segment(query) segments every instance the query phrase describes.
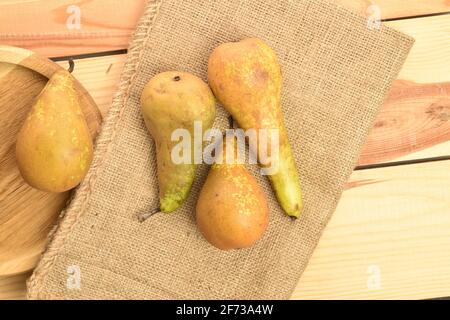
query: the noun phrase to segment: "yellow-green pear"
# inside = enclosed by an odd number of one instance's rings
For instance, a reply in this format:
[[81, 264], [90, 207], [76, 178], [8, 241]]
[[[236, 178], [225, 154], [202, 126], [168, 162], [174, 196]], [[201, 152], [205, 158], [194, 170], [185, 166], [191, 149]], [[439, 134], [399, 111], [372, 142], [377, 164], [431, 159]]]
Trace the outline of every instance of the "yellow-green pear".
[[221, 250], [227, 250], [251, 247], [263, 236], [268, 224], [268, 204], [264, 192], [255, 179], [244, 166], [237, 161], [237, 154], [236, 141], [234, 141], [234, 156], [227, 159], [226, 142], [222, 150], [223, 161], [212, 165], [207, 177], [206, 181], [201, 190], [196, 207], [196, 219], [199, 229], [207, 241]]
[[[271, 166], [277, 168], [276, 173], [268, 176], [274, 189], [280, 205], [289, 216], [299, 217], [302, 206], [302, 199], [298, 171], [285, 127], [281, 104], [282, 74], [275, 52], [262, 40], [254, 38], [250, 38], [237, 42], [220, 44], [209, 57], [208, 68], [208, 81], [217, 99], [232, 116], [242, 129], [254, 129], [258, 132], [262, 129], [278, 129], [279, 139], [279, 156], [275, 163], [264, 163], [264, 166]], [[272, 131], [268, 131], [269, 139], [267, 149], [271, 150], [275, 146], [270, 143]], [[258, 145], [258, 150], [254, 150], [258, 155], [262, 145]]]
[[[196, 169], [195, 152], [201, 151], [201, 144], [197, 146], [194, 140], [194, 134], [195, 122], [201, 125], [201, 130], [195, 134], [201, 134], [200, 141], [204, 132], [212, 126], [215, 116], [215, 99], [208, 85], [199, 78], [189, 73], [176, 71], [170, 71], [158, 74], [151, 79], [145, 87], [141, 96], [141, 110], [146, 126], [155, 142], [157, 161], [157, 171], [159, 186], [160, 210], [164, 212], [171, 212], [180, 207], [187, 197], [194, 181]], [[173, 150], [181, 143], [178, 139], [172, 140], [172, 134], [180, 128], [189, 133], [190, 138], [187, 142], [189, 146], [189, 154], [187, 161], [181, 162], [172, 157], [179, 154]]]
[[21, 174], [26, 182], [37, 189], [50, 192], [64, 192], [78, 185], [88, 171], [93, 155], [93, 145], [89, 130], [80, 105], [80, 101], [74, 86], [73, 78], [67, 71], [62, 70], [55, 73], [49, 80], [32, 107], [17, 137], [16, 146], [16, 161]]

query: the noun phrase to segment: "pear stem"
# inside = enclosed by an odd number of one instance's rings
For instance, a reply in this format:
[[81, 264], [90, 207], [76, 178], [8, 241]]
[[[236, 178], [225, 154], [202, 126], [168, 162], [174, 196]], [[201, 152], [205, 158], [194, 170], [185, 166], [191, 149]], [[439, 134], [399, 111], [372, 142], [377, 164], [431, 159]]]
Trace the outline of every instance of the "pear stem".
[[68, 61], [69, 65], [68, 72], [71, 73], [74, 71], [74, 65], [75, 67], [73, 59], [70, 58]]
[[160, 210], [159, 208], [153, 211], [149, 212], [139, 213], [137, 216], [139, 222], [142, 223], [152, 216], [161, 211]]

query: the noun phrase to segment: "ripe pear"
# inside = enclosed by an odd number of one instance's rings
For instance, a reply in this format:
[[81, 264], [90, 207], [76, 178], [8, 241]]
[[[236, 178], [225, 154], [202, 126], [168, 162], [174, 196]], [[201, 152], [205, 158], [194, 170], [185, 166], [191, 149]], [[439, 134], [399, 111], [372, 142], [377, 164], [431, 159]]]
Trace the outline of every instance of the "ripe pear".
[[[288, 215], [295, 218], [299, 217], [302, 206], [302, 198], [298, 173], [295, 161], [284, 124], [281, 102], [282, 74], [275, 52], [262, 40], [254, 38], [250, 38], [237, 42], [220, 44], [210, 55], [208, 65], [208, 81], [216, 97], [223, 106], [232, 116], [243, 130], [254, 129], [259, 133], [259, 129], [278, 129], [279, 138], [278, 142], [279, 152], [278, 160], [273, 159], [268, 163], [264, 163], [264, 167], [273, 167], [277, 169], [269, 177], [279, 202], [281, 206]], [[267, 150], [275, 150], [270, 142], [273, 134], [269, 130]], [[258, 155], [261, 164], [259, 153], [261, 147], [258, 142], [257, 150], [251, 150]]]
[[222, 150], [223, 161], [212, 165], [199, 196], [196, 208], [196, 220], [199, 229], [207, 241], [221, 250], [229, 250], [249, 247], [253, 245], [263, 236], [268, 224], [268, 203], [264, 192], [255, 179], [248, 171], [245, 166], [237, 162], [236, 142], [234, 142], [234, 157], [227, 159], [226, 142]]
[[16, 147], [16, 159], [18, 167], [25, 181], [31, 186], [44, 191], [53, 192], [63, 192], [73, 188], [80, 183], [86, 174], [92, 161], [93, 151], [92, 139], [80, 105], [80, 101], [74, 86], [73, 78], [67, 71], [63, 70], [57, 72], [51, 77], [42, 91], [37, 98], [17, 136]]
[[[164, 212], [171, 212], [177, 209], [187, 198], [195, 177], [196, 167], [194, 160], [195, 145], [194, 140], [194, 121], [200, 121], [203, 132], [212, 127], [215, 116], [215, 99], [208, 85], [199, 78], [189, 73], [176, 71], [170, 71], [158, 74], [151, 79], [145, 87], [141, 96], [141, 111], [146, 125], [155, 142], [157, 159], [157, 171], [159, 186], [160, 210]], [[190, 135], [190, 156], [187, 162], [181, 163], [172, 160], [172, 149], [179, 143], [171, 139], [172, 133], [178, 129], [186, 129]]]

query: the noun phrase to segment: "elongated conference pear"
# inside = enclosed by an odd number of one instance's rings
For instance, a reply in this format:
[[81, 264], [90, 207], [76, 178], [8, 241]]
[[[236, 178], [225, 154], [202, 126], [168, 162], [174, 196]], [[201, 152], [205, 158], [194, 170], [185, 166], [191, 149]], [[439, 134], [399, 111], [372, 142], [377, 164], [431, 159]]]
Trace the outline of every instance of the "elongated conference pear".
[[[279, 135], [279, 155], [278, 160], [273, 159], [271, 163], [263, 163], [265, 167], [274, 167], [278, 169], [275, 174], [268, 175], [274, 189], [280, 205], [289, 216], [299, 217], [302, 206], [302, 199], [298, 172], [285, 127], [281, 106], [281, 96], [282, 78], [281, 69], [274, 51], [260, 39], [250, 38], [239, 42], [225, 43], [217, 47], [209, 57], [208, 68], [208, 77], [209, 83], [216, 97], [225, 108], [243, 129], [278, 129]], [[275, 149], [269, 140], [268, 150]], [[258, 143], [258, 150], [262, 147]], [[259, 154], [257, 150], [252, 150]]]

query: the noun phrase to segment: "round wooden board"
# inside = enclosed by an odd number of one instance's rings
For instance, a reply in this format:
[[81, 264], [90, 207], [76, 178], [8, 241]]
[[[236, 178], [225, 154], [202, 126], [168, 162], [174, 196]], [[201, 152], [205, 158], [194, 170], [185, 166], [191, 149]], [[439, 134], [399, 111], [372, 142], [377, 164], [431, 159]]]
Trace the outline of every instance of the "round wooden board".
[[[48, 234], [71, 193], [48, 193], [37, 190], [29, 186], [22, 178], [16, 165], [15, 156], [15, 146], [16, 136], [32, 105], [34, 100], [41, 91], [50, 77], [57, 71], [62, 69], [59, 65], [30, 51], [24, 49], [6, 46], [0, 46], [0, 138], [2, 142], [0, 146], [0, 276], [23, 272], [34, 268], [46, 244]], [[79, 82], [75, 80], [76, 88], [79, 93], [83, 109], [92, 137], [95, 137], [102, 121], [101, 114], [93, 100]]]

